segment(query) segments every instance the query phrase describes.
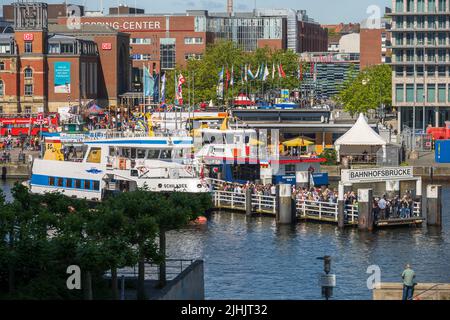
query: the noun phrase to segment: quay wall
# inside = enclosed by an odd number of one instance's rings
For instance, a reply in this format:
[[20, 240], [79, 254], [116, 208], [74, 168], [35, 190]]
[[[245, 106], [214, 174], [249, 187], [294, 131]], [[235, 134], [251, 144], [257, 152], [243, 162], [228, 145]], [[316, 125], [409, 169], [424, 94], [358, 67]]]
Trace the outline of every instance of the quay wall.
[[204, 264], [203, 260], [197, 260], [192, 264], [180, 274], [173, 280], [169, 282], [165, 288], [163, 288], [156, 299], [157, 300], [205, 300], [204, 277]]
[[31, 170], [29, 165], [25, 164], [0, 164], [0, 174], [2, 174], [3, 173], [5, 169], [2, 168], [6, 168], [6, 177], [8, 179], [26, 179], [30, 176]]
[[[420, 283], [415, 287], [414, 296], [414, 300], [450, 300], [450, 284], [424, 283]], [[381, 283], [379, 288], [373, 290], [373, 300], [402, 300], [402, 295], [403, 285], [400, 283]]]

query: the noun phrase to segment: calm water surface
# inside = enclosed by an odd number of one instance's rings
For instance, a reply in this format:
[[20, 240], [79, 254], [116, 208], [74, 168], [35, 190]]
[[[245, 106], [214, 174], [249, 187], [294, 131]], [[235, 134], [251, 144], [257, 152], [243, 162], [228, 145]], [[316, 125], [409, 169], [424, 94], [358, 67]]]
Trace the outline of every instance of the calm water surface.
[[[323, 262], [315, 258], [326, 255], [332, 256], [332, 270], [337, 276], [337, 287], [334, 293], [334, 299], [371, 299], [371, 292], [366, 287], [367, 267], [374, 264], [380, 266], [382, 273], [382, 281], [390, 282], [394, 281], [398, 282], [405, 263], [411, 263], [417, 274], [418, 282], [450, 282], [450, 209], [450, 185], [444, 188], [444, 209], [442, 230], [434, 228], [389, 229], [368, 233], [359, 232], [355, 229], [347, 229], [343, 231], [332, 225], [307, 223], [301, 223], [294, 227], [287, 226], [277, 227], [272, 218], [246, 218], [243, 214], [221, 213], [212, 215], [207, 226], [190, 228], [167, 234], [168, 253], [171, 258], [181, 258], [186, 259], [197, 258], [205, 260], [205, 287], [207, 299], [321, 299], [321, 291], [318, 285], [318, 277], [323, 268]], [[0, 182], [1, 187], [7, 195], [13, 182]]]

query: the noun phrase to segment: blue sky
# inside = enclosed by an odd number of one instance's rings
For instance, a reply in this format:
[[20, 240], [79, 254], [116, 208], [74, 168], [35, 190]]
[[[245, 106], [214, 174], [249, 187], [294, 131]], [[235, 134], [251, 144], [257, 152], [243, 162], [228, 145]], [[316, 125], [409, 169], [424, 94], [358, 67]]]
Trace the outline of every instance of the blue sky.
[[[372, 5], [376, 5], [380, 7], [384, 13], [384, 7], [393, 5], [391, 0], [256, 0], [256, 6], [266, 8], [290, 8], [307, 10], [309, 16], [321, 23], [360, 22], [369, 16], [366, 12], [367, 8]], [[118, 2], [134, 6], [136, 2], [138, 7], [144, 7], [147, 13], [156, 13], [161, 12], [168, 13], [183, 12], [187, 9], [207, 9], [211, 11], [226, 11], [226, 0], [103, 0], [103, 7], [117, 6]], [[252, 10], [255, 6], [255, 0], [235, 0], [235, 11], [247, 11]], [[73, 0], [67, 2], [87, 5], [89, 10], [98, 10], [101, 0]], [[64, 0], [50, 0], [49, 3], [62, 3]], [[11, 3], [11, 0], [1, 0], [1, 4]]]

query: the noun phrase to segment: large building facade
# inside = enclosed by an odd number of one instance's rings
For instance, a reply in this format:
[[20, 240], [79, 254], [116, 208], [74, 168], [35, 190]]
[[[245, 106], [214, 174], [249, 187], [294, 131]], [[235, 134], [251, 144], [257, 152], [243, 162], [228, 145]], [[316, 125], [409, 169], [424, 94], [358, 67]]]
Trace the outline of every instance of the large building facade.
[[[276, 49], [291, 49], [298, 53], [310, 51], [326, 51], [328, 46], [328, 38], [327, 31], [307, 16], [305, 11], [298, 11], [290, 9], [259, 9], [246, 13], [211, 13], [205, 10], [189, 10], [185, 13], [179, 14], [143, 14], [141, 10], [123, 6], [118, 9], [110, 10], [110, 14], [106, 15], [99, 13], [95, 15], [87, 14], [81, 17], [81, 25], [106, 25], [118, 31], [130, 34], [130, 43], [133, 68], [133, 81], [140, 79], [142, 74], [143, 65], [148, 65], [150, 69], [158, 72], [162, 70], [173, 69], [177, 66], [183, 67], [189, 59], [201, 59], [206, 50], [207, 45], [219, 41], [233, 41], [245, 51], [253, 51], [267, 46]], [[63, 24], [68, 19], [64, 16], [59, 18], [59, 23]]]
[[450, 58], [450, 39], [449, 35], [450, 23], [450, 0], [393, 0], [392, 6], [392, 46], [393, 54], [392, 58], [393, 78], [393, 106], [398, 109], [399, 127], [399, 132], [406, 126], [410, 128], [425, 129], [430, 125], [435, 126], [442, 126], [444, 122], [450, 120], [450, 78], [449, 74]]
[[14, 13], [14, 19], [11, 31], [0, 35], [0, 113], [22, 113], [57, 112], [59, 107], [76, 106], [84, 106], [94, 101], [101, 106], [118, 106], [120, 95], [128, 91], [130, 83], [129, 46], [129, 36], [105, 27], [83, 28], [79, 30], [72, 30], [66, 26], [48, 25], [48, 8], [46, 3], [30, 2], [13, 3]]

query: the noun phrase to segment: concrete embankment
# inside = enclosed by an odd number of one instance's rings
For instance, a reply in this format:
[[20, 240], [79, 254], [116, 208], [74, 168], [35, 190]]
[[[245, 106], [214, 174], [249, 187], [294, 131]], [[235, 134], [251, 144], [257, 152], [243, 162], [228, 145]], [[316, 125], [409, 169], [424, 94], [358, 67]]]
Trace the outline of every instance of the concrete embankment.
[[[414, 300], [450, 300], [450, 284], [424, 283], [420, 283], [415, 287], [414, 296]], [[400, 283], [381, 283], [379, 288], [373, 290], [373, 300], [402, 300], [403, 285]]]
[[0, 164], [0, 170], [1, 178], [12, 179], [25, 179], [29, 178], [31, 171], [31, 169], [29, 165], [25, 164]]

